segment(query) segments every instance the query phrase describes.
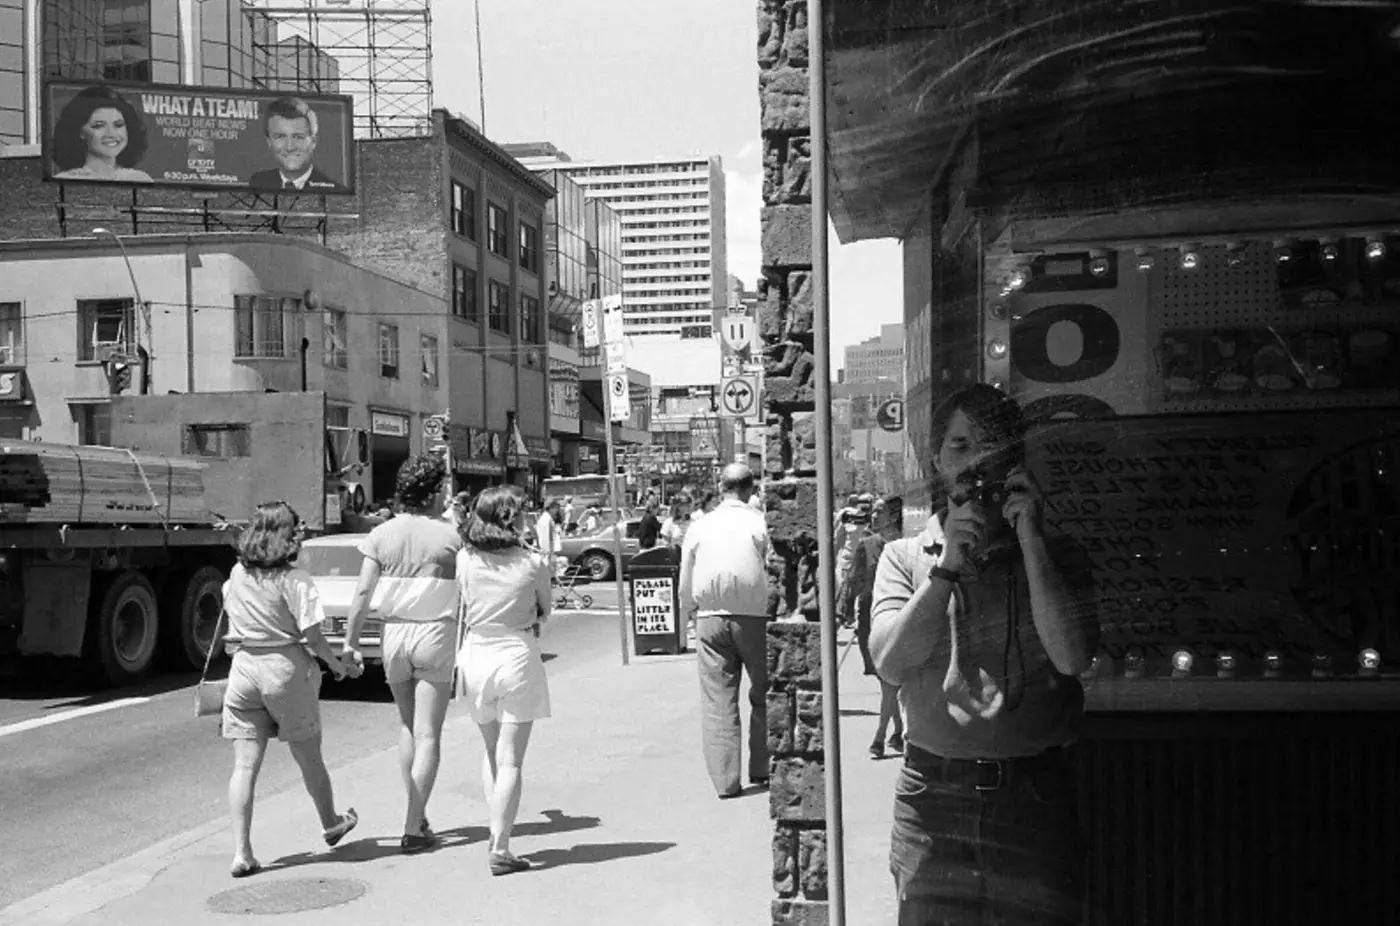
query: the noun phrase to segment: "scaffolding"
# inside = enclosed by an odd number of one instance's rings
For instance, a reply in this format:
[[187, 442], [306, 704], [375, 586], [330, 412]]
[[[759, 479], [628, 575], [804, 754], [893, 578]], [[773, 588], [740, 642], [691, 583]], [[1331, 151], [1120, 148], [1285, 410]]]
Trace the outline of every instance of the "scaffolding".
[[[369, 138], [425, 135], [430, 133], [432, 101], [431, 50], [431, 17], [429, 0], [243, 0], [252, 16], [263, 17], [266, 28], [254, 27], [254, 82], [256, 86], [277, 89], [343, 93], [354, 99], [354, 128], [356, 137]], [[323, 56], [335, 60], [332, 68], [300, 66], [300, 61], [321, 60]]]

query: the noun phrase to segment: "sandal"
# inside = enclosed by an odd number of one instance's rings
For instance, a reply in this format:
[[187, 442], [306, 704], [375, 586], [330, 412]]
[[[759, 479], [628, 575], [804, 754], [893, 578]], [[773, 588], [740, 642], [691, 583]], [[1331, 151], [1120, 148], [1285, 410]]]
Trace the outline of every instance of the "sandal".
[[234, 878], [244, 878], [255, 874], [261, 871], [261, 864], [255, 859], [248, 860], [238, 860], [230, 867], [230, 875]]
[[400, 848], [403, 854], [413, 854], [434, 848], [440, 843], [440, 839], [432, 830], [425, 817], [417, 834], [404, 834], [401, 838]]
[[356, 811], [352, 808], [341, 814], [338, 822], [331, 827], [324, 830], [323, 835], [326, 844], [330, 847], [336, 846], [358, 823], [358, 817]]
[[499, 852], [491, 851], [489, 855], [489, 865], [492, 876], [498, 876], [530, 870], [533, 866], [530, 862], [508, 852]]

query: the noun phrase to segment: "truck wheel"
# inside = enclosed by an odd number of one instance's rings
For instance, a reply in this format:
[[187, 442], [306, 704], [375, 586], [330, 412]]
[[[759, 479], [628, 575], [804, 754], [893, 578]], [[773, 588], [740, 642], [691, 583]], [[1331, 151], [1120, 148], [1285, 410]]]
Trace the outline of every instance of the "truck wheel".
[[155, 655], [159, 628], [157, 601], [151, 582], [139, 572], [125, 571], [106, 584], [89, 626], [90, 653], [96, 666], [108, 683], [115, 685], [130, 682], [150, 669]]
[[613, 573], [613, 559], [605, 553], [598, 551], [591, 551], [582, 556], [581, 563], [582, 567], [593, 581], [604, 581], [611, 578]]
[[225, 576], [217, 567], [204, 566], [194, 570], [182, 584], [178, 608], [166, 625], [167, 634], [182, 668], [201, 670], [219, 624], [222, 605], [222, 589]]

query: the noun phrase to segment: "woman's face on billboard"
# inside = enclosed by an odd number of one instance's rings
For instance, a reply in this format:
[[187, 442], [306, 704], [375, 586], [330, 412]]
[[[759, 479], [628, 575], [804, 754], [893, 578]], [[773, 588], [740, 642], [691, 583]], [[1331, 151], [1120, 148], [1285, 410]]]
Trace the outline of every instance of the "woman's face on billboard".
[[125, 119], [117, 108], [104, 107], [94, 110], [82, 128], [81, 132], [88, 154], [108, 160], [114, 160], [128, 145], [128, 135]]

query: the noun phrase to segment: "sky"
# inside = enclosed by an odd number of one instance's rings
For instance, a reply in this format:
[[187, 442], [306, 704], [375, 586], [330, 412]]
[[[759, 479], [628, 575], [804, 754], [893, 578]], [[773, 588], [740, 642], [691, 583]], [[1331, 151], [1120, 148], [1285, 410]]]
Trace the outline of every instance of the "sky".
[[[759, 129], [756, 4], [750, 0], [480, 0], [485, 100], [484, 133], [495, 142], [550, 141], [577, 160], [661, 158], [719, 154], [725, 168], [729, 272], [753, 288], [761, 265], [759, 226], [762, 174]], [[899, 245], [889, 240], [841, 246], [831, 234], [830, 258], [833, 371], [841, 366], [843, 347], [878, 335], [880, 324], [902, 321]], [[481, 123], [473, 0], [448, 0], [433, 5], [434, 104]]]

